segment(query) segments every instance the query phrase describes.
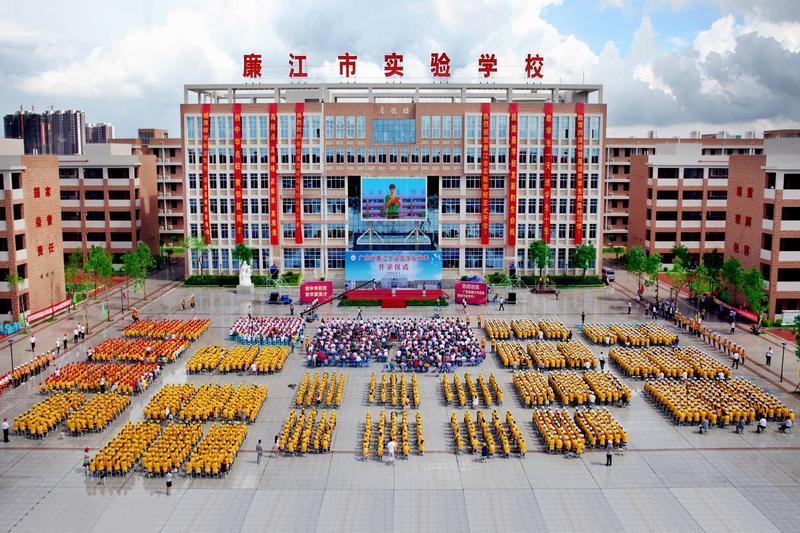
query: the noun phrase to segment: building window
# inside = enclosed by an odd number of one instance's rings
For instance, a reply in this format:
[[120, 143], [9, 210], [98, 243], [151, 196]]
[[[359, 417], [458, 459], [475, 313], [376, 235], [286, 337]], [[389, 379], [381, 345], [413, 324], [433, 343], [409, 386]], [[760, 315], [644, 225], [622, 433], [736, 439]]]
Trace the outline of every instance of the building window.
[[460, 228], [459, 224], [441, 224], [441, 237], [444, 239], [459, 239]]
[[424, 140], [430, 137], [430, 116], [425, 115], [421, 117], [421, 121], [422, 127], [421, 136]]
[[282, 235], [284, 239], [295, 239], [296, 233], [296, 228], [295, 223], [285, 223], [281, 225], [282, 229]]
[[442, 189], [460, 189], [460, 176], [442, 176]]
[[303, 223], [303, 237], [307, 239], [321, 239], [322, 235], [321, 224], [315, 223]]
[[497, 269], [503, 270], [504, 266], [504, 248], [486, 248], [486, 268]]
[[373, 119], [372, 124], [372, 136], [373, 144], [414, 144], [416, 141], [415, 131], [416, 123], [415, 119]]
[[505, 200], [501, 198], [489, 198], [489, 212], [492, 214], [504, 214], [505, 210]]
[[321, 199], [303, 199], [303, 214], [321, 214]]
[[496, 176], [492, 175], [490, 178], [490, 188], [495, 189], [503, 189], [505, 186], [505, 176]]
[[328, 176], [326, 179], [326, 187], [329, 189], [345, 189], [345, 176]]
[[303, 258], [304, 268], [309, 269], [317, 269], [321, 267], [321, 250], [318, 248], [306, 248], [303, 252]]
[[301, 268], [301, 249], [297, 248], [284, 248], [283, 251], [284, 265], [284, 269], [297, 269]]
[[328, 214], [344, 214], [345, 210], [345, 198], [328, 198], [326, 201], [326, 208]]
[[465, 248], [465, 267], [469, 269], [479, 269], [483, 267], [483, 248]]
[[295, 185], [295, 177], [293, 176], [283, 176], [281, 179], [282, 189], [294, 189]]
[[477, 223], [466, 223], [465, 226], [465, 237], [471, 239], [476, 238], [480, 238], [480, 225]]
[[478, 198], [467, 198], [465, 201], [466, 205], [465, 206], [465, 212], [468, 214], [479, 214], [481, 206], [481, 200]]
[[[502, 223], [489, 223], [489, 234], [490, 238], [504, 238], [504, 230], [505, 224], [501, 222]], [[488, 262], [487, 265], [488, 267]]]
[[327, 264], [329, 269], [344, 269], [344, 258], [345, 248], [329, 248], [327, 252]]
[[295, 211], [295, 203], [294, 198], [282, 198], [282, 214], [293, 214]]
[[329, 239], [342, 239], [346, 237], [345, 224], [327, 224], [327, 235]]
[[321, 189], [321, 176], [303, 176], [303, 190], [310, 189]]
[[462, 134], [462, 116], [452, 116], [452, 137], [456, 139], [460, 139]]
[[441, 210], [442, 214], [460, 214], [460, 199], [456, 198], [443, 198], [441, 201]]
[[456, 248], [442, 248], [442, 252], [443, 268], [459, 269], [460, 265], [460, 249]]

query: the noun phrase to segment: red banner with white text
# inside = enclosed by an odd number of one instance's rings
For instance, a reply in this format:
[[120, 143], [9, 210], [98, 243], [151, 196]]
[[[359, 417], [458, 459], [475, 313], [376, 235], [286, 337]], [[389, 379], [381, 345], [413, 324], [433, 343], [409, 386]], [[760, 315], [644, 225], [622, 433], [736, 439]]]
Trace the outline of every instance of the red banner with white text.
[[552, 152], [553, 148], [552, 144], [553, 134], [552, 128], [553, 116], [553, 104], [548, 102], [544, 104], [544, 177], [543, 200], [542, 229], [542, 240], [547, 243], [550, 243], [551, 207], [552, 167]]
[[242, 204], [243, 200], [242, 185], [242, 127], [241, 104], [233, 104], [233, 133], [234, 155], [233, 165], [234, 171], [234, 204], [235, 226], [235, 244], [244, 243], [243, 214], [243, 209]]
[[210, 118], [210, 104], [202, 104], [201, 113], [202, 128], [201, 131], [201, 147], [202, 151], [201, 168], [202, 217], [202, 230], [203, 238], [206, 244], [211, 243], [210, 226], [209, 203], [209, 154], [208, 150], [209, 144]]
[[584, 184], [584, 103], [576, 103], [576, 178], [575, 201], [575, 215], [574, 244], [578, 245], [582, 243], [583, 224]]
[[491, 107], [489, 103], [483, 103], [481, 106], [481, 201], [480, 205], [481, 211], [481, 224], [480, 228], [481, 244], [485, 245], [489, 245], [489, 204], [490, 182], [490, 163], [489, 159], [490, 129], [490, 117]]
[[295, 103], [295, 116], [296, 120], [295, 129], [295, 244], [303, 244], [302, 211], [302, 202], [301, 198], [302, 184], [302, 149], [303, 129], [304, 103]]
[[507, 239], [508, 246], [515, 246], [517, 235], [516, 229], [517, 223], [517, 204], [518, 170], [517, 165], [518, 159], [517, 155], [518, 147], [518, 105], [515, 103], [509, 103], [509, 179]]
[[269, 137], [268, 141], [269, 151], [269, 208], [270, 230], [270, 245], [279, 245], [279, 223], [278, 186], [277, 163], [278, 158], [277, 139], [277, 104], [269, 104]]

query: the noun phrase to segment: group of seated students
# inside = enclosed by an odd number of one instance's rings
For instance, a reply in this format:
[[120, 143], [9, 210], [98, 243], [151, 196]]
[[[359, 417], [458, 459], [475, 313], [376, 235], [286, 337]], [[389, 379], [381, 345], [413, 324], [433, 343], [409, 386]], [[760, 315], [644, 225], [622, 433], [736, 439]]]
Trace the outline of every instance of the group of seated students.
[[[314, 339], [309, 344], [307, 350], [309, 366], [358, 366], [369, 364], [372, 360], [387, 362], [392, 370], [398, 368], [402, 371], [427, 371], [431, 366], [448, 372], [454, 366], [465, 366], [481, 364], [486, 354], [485, 350], [473, 335], [467, 323], [457, 318], [436, 318], [432, 319], [384, 319], [360, 320], [338, 319], [322, 323]], [[396, 341], [397, 352], [390, 354], [390, 349]]]
[[247, 316], [249, 317], [236, 320], [229, 330], [230, 339], [245, 344], [255, 344], [290, 345], [303, 331], [303, 323], [300, 317], [269, 317], [265, 316], [259, 317]]

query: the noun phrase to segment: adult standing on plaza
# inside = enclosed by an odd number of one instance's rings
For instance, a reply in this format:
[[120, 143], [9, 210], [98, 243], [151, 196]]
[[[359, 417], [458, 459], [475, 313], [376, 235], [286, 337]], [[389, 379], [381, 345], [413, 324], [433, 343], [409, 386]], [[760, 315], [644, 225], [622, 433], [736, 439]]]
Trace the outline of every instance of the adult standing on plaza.
[[257, 456], [257, 461], [256, 459], [257, 464], [260, 464], [263, 452], [263, 448], [261, 443], [261, 439], [259, 439], [255, 448]]
[[4, 416], [2, 424], [3, 439], [3, 442], [7, 443], [10, 442], [9, 437], [9, 427], [8, 418]]
[[181, 304], [182, 310], [185, 311], [186, 309], [186, 296], [182, 297]]
[[737, 369], [739, 368], [740, 356], [738, 352], [734, 351], [732, 358], [733, 360], [732, 364], [732, 368]]
[[501, 297], [499, 301], [499, 311], [503, 311], [504, 309], [504, 305], [505, 301], [504, 297]]
[[63, 348], [65, 351], [68, 349], [68, 338], [66, 333], [65, 333], [62, 338], [62, 342]]
[[607, 439], [606, 450], [606, 466], [610, 467], [611, 465], [612, 467], [613, 451], [613, 442], [610, 438], [608, 441]]
[[31, 351], [35, 353], [35, 351], [36, 339], [34, 335], [31, 335], [30, 340], [31, 347]]
[[585, 311], [582, 311], [581, 316], [581, 323], [582, 325], [585, 324]]
[[735, 319], [732, 319], [730, 325], [730, 335], [734, 335], [735, 333]]
[[362, 309], [363, 308], [359, 307], [356, 319], [359, 320], [363, 320]]
[[387, 445], [386, 449], [387, 449], [389, 461], [393, 464], [394, 464], [395, 456], [395, 452], [397, 447], [397, 443], [392, 438]]
[[601, 350], [599, 357], [599, 362], [601, 371], [605, 369], [604, 368], [606, 361], [603, 350], [602, 352]]
[[196, 305], [196, 301], [195, 296], [193, 293], [190, 297], [190, 307], [191, 309], [195, 309]]
[[166, 474], [165, 478], [166, 486], [166, 493], [168, 496], [171, 495], [172, 486], [173, 480], [172, 472], [168, 471]]
[[631, 300], [628, 300], [628, 313], [626, 314], [630, 315], [632, 310], [632, 304]]
[[766, 366], [770, 366], [771, 364], [771, 360], [773, 355], [773, 351], [771, 346], [770, 346], [765, 354]]

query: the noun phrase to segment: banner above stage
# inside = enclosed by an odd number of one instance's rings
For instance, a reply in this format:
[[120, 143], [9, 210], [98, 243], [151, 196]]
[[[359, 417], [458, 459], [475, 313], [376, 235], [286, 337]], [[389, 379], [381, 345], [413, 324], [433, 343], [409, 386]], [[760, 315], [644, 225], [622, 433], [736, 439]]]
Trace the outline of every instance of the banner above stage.
[[345, 256], [345, 278], [347, 282], [363, 282], [373, 280], [382, 288], [420, 288], [421, 286], [441, 288], [442, 276], [442, 255], [440, 251], [383, 251], [379, 252], [369, 251], [346, 251]]

